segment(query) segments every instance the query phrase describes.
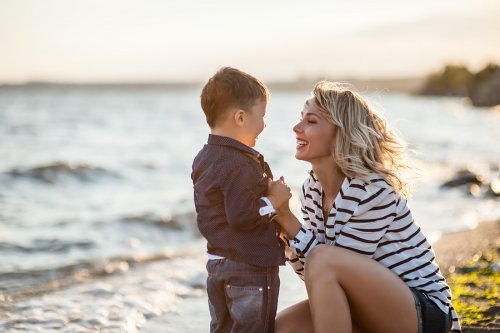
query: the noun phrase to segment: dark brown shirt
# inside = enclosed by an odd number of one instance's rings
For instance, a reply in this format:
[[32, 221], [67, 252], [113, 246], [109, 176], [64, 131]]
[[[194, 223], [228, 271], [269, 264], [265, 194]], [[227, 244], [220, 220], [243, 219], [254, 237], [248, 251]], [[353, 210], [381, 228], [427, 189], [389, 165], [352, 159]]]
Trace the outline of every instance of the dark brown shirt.
[[279, 265], [283, 265], [285, 261], [283, 250], [280, 246], [276, 235], [277, 231], [269, 216], [260, 216], [259, 209], [266, 204], [260, 198], [267, 195], [267, 183], [272, 174], [268, 165], [257, 151], [233, 139], [223, 136], [209, 135], [208, 142], [201, 150], [194, 160], [191, 175], [194, 187], [194, 200], [197, 213], [197, 223], [200, 231], [207, 241], [207, 249], [208, 253], [258, 266], [267, 267]]

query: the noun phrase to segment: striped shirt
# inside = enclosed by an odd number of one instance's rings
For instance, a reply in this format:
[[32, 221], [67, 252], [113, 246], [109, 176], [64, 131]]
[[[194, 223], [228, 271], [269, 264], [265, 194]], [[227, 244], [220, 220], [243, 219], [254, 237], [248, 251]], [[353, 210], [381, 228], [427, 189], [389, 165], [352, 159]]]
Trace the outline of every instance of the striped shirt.
[[299, 276], [303, 279], [305, 258], [317, 244], [328, 244], [348, 249], [367, 256], [377, 261], [399, 276], [408, 286], [424, 293], [445, 313], [452, 313], [452, 331], [461, 331], [458, 316], [451, 303], [451, 292], [435, 261], [435, 254], [419, 226], [414, 222], [406, 200], [400, 197], [389, 184], [375, 174], [370, 175], [368, 184], [361, 180], [346, 177], [325, 222], [322, 207], [322, 187], [311, 170], [310, 175], [303, 185], [300, 197], [304, 222], [299, 232], [292, 240], [286, 239], [286, 258]]

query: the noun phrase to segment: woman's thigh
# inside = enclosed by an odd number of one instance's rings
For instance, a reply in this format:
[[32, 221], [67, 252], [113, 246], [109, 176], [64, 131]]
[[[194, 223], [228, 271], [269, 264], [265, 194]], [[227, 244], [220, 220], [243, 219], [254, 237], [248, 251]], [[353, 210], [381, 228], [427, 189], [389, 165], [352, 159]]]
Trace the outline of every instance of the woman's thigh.
[[304, 300], [289, 307], [279, 312], [276, 318], [275, 325], [275, 333], [289, 333], [296, 332], [313, 333], [314, 331], [309, 306], [308, 300]]
[[[304, 300], [289, 307], [279, 312], [276, 318], [275, 327], [275, 333], [313, 333], [314, 331], [312, 319], [308, 300]], [[353, 322], [352, 333], [363, 333]]]
[[[312, 284], [325, 284], [313, 289], [327, 293], [329, 285], [333, 278], [340, 285], [347, 298], [352, 321], [361, 329], [372, 332], [417, 332], [418, 325], [417, 314], [414, 300], [410, 290], [402, 280], [391, 271], [376, 261], [367, 257], [346, 249], [327, 245], [321, 245], [312, 250], [306, 260], [306, 282]], [[329, 307], [335, 312], [335, 304], [324, 304]], [[309, 299], [315, 296], [310, 294]]]

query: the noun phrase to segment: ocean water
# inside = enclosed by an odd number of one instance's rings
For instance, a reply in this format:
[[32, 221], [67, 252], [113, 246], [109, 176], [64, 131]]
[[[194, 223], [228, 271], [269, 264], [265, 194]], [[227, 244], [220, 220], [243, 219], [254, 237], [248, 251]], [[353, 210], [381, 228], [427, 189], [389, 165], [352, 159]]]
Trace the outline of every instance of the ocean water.
[[[173, 310], [184, 298], [203, 294], [203, 258], [200, 254], [203, 242], [196, 230], [190, 175], [192, 159], [205, 142], [209, 132], [199, 105], [199, 88], [137, 87], [103, 87], [41, 86], [37, 87], [0, 87], [0, 330], [10, 332], [87, 332], [92, 329], [107, 332], [137, 332], [148, 319]], [[473, 227], [479, 220], [500, 217], [499, 199], [468, 196], [463, 189], [441, 189], [439, 185], [452, 177], [457, 170], [468, 167], [491, 179], [497, 177], [500, 160], [500, 113], [484, 108], [474, 108], [461, 98], [433, 98], [378, 92], [365, 95], [399, 132], [413, 150], [412, 159], [420, 174], [410, 180], [415, 192], [410, 201], [415, 219], [433, 242], [444, 232]], [[267, 125], [255, 148], [264, 154], [276, 176], [284, 175], [287, 182], [297, 192], [310, 166], [294, 158], [295, 136], [291, 129], [297, 120], [308, 91], [272, 91], [266, 118]], [[292, 206], [297, 209], [297, 195], [292, 198]]]

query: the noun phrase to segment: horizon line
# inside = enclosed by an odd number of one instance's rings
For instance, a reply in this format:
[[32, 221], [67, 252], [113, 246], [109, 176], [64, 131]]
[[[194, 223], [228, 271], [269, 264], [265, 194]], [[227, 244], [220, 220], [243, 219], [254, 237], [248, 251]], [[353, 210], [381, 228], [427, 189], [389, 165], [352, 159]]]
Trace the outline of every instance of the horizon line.
[[[26, 81], [17, 82], [9, 81], [0, 82], [0, 87], [42, 86], [194, 86], [204, 84], [205, 80], [166, 80], [162, 81], [152, 80], [118, 80], [114, 81], [110, 80], [83, 81], [59, 80], [28, 80]], [[375, 81], [380, 82], [424, 80], [425, 76], [410, 76], [378, 77], [372, 77], [362, 78], [353, 76], [351, 77], [347, 76], [345, 77], [340, 77], [334, 80], [326, 77], [302, 77], [294, 79], [284, 79], [262, 80], [265, 84], [271, 85], [282, 84], [295, 84], [317, 82], [317, 81], [326, 80], [338, 81], [371, 82]]]

